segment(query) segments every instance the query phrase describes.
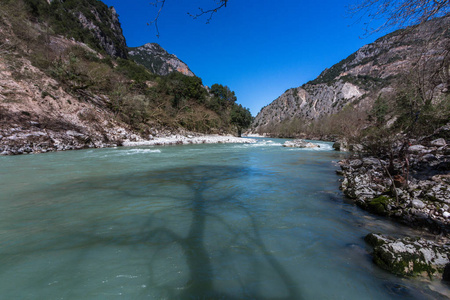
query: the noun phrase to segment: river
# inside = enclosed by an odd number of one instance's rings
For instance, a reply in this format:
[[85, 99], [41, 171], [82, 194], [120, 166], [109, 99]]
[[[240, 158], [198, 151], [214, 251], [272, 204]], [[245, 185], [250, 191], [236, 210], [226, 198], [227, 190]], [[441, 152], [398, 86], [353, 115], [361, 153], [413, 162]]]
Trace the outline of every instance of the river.
[[321, 149], [296, 149], [280, 147], [283, 140], [258, 139], [257, 144], [230, 144], [96, 149], [20, 156], [0, 157], [0, 299], [439, 299], [445, 297], [434, 290], [445, 290], [441, 283], [415, 279], [403, 279], [387, 273], [373, 264], [363, 237], [371, 231], [397, 235], [417, 233], [406, 228], [362, 211], [343, 197], [339, 189], [336, 162], [344, 155], [333, 151], [330, 143], [320, 142]]

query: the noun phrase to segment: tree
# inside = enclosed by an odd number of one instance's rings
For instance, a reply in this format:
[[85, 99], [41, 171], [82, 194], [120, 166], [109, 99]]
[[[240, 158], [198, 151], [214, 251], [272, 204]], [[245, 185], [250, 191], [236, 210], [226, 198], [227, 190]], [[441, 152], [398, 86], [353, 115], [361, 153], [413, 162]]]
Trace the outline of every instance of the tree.
[[227, 86], [224, 86], [220, 84], [213, 84], [210, 89], [210, 93], [214, 96], [221, 107], [227, 107], [232, 105], [236, 102], [237, 98], [234, 91], [230, 91], [232, 90]]
[[231, 111], [230, 118], [230, 122], [236, 126], [238, 130], [238, 136], [240, 137], [242, 134], [242, 129], [248, 128], [252, 122], [253, 118], [248, 108], [244, 108], [242, 105], [234, 104], [234, 105]]
[[[359, 3], [349, 8], [350, 15], [359, 15], [360, 19], [365, 16], [369, 17], [369, 21], [366, 29], [369, 34], [375, 32], [391, 28], [400, 28], [408, 26], [420, 24], [436, 17], [443, 16], [450, 12], [450, 0], [359, 0]], [[375, 28], [369, 28], [371, 22], [381, 19], [384, 20], [382, 24]]]

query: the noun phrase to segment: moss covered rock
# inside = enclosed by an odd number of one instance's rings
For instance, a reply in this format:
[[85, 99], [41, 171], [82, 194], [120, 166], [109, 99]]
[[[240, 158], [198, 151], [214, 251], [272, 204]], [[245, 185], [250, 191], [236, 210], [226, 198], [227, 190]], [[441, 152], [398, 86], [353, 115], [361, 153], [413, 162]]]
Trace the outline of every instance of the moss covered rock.
[[449, 255], [450, 245], [443, 245], [439, 244], [419, 238], [409, 238], [395, 239], [378, 234], [368, 234], [364, 240], [374, 247], [373, 258], [374, 262], [379, 266], [397, 275], [404, 276], [424, 276], [442, 278], [445, 267], [450, 261]]
[[389, 212], [388, 205], [389, 205], [393, 204], [394, 200], [386, 195], [383, 195], [373, 199], [367, 203], [367, 210], [376, 214], [385, 216], [389, 214]]

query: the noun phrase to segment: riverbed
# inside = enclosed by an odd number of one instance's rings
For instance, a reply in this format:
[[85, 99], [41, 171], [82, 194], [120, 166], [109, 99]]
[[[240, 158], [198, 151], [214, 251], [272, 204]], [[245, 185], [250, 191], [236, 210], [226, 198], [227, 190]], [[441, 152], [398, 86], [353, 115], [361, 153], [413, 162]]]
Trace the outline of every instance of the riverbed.
[[370, 232], [380, 232], [396, 236], [421, 234], [359, 209], [339, 191], [339, 178], [335, 173], [337, 162], [344, 154], [333, 151], [330, 143], [317, 142], [321, 148], [305, 149], [285, 148], [281, 146], [284, 140], [259, 138], [254, 144], [210, 144], [158, 147], [150, 146], [108, 148], [18, 156], [0, 157], [0, 299], [444, 299], [449, 289], [439, 282], [400, 278], [386, 272], [373, 264], [363, 237]]

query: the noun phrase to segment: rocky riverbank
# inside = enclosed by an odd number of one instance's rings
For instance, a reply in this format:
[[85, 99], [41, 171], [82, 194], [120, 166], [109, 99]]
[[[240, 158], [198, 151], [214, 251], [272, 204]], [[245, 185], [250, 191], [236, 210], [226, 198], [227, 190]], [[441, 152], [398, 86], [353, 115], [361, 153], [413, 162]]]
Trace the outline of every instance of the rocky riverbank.
[[191, 133], [186, 135], [177, 134], [161, 137], [152, 137], [148, 140], [142, 139], [138, 141], [124, 141], [122, 146], [142, 146], [165, 145], [176, 145], [199, 144], [207, 144], [230, 143], [256, 143], [256, 139], [247, 138], [243, 138], [237, 137], [230, 135], [207, 135], [201, 134]]
[[339, 162], [341, 169], [337, 172], [343, 176], [341, 188], [346, 196], [353, 199], [358, 206], [372, 213], [388, 217], [411, 227], [428, 231], [438, 237], [433, 241], [428, 241], [417, 238], [395, 239], [378, 235], [368, 236], [368, 240], [374, 248], [374, 262], [393, 273], [406, 276], [425, 275], [432, 277], [442, 277], [445, 267], [449, 263], [450, 213], [450, 146], [448, 140], [450, 125], [442, 127], [434, 136], [415, 141], [410, 145], [406, 152], [406, 157], [373, 157], [361, 152]]
[[76, 131], [78, 130], [57, 131], [42, 129], [38, 129], [39, 124], [35, 124], [33, 128], [24, 129], [19, 127], [0, 131], [0, 155], [14, 155], [51, 152], [57, 151], [74, 150], [90, 148], [100, 148], [122, 146], [146, 146], [196, 144], [227, 143], [255, 143], [256, 140], [248, 138], [240, 138], [229, 135], [207, 135], [190, 132], [181, 132], [176, 134], [168, 131], [155, 131], [154, 135], [150, 135], [147, 137], [140, 136], [122, 127], [115, 127], [103, 130], [103, 134], [98, 134], [94, 132]]
[[[410, 174], [407, 178], [401, 175], [404, 171], [405, 166], [397, 160], [391, 167], [389, 161], [372, 157], [352, 158], [340, 162], [341, 168], [340, 174], [344, 176], [341, 187], [345, 195], [355, 200], [357, 205], [373, 213], [393, 218], [409, 226], [428, 230], [432, 233], [448, 236], [450, 232], [450, 153], [447, 145], [439, 147], [434, 146], [412, 145], [409, 151]], [[388, 173], [388, 168], [395, 168]]]

